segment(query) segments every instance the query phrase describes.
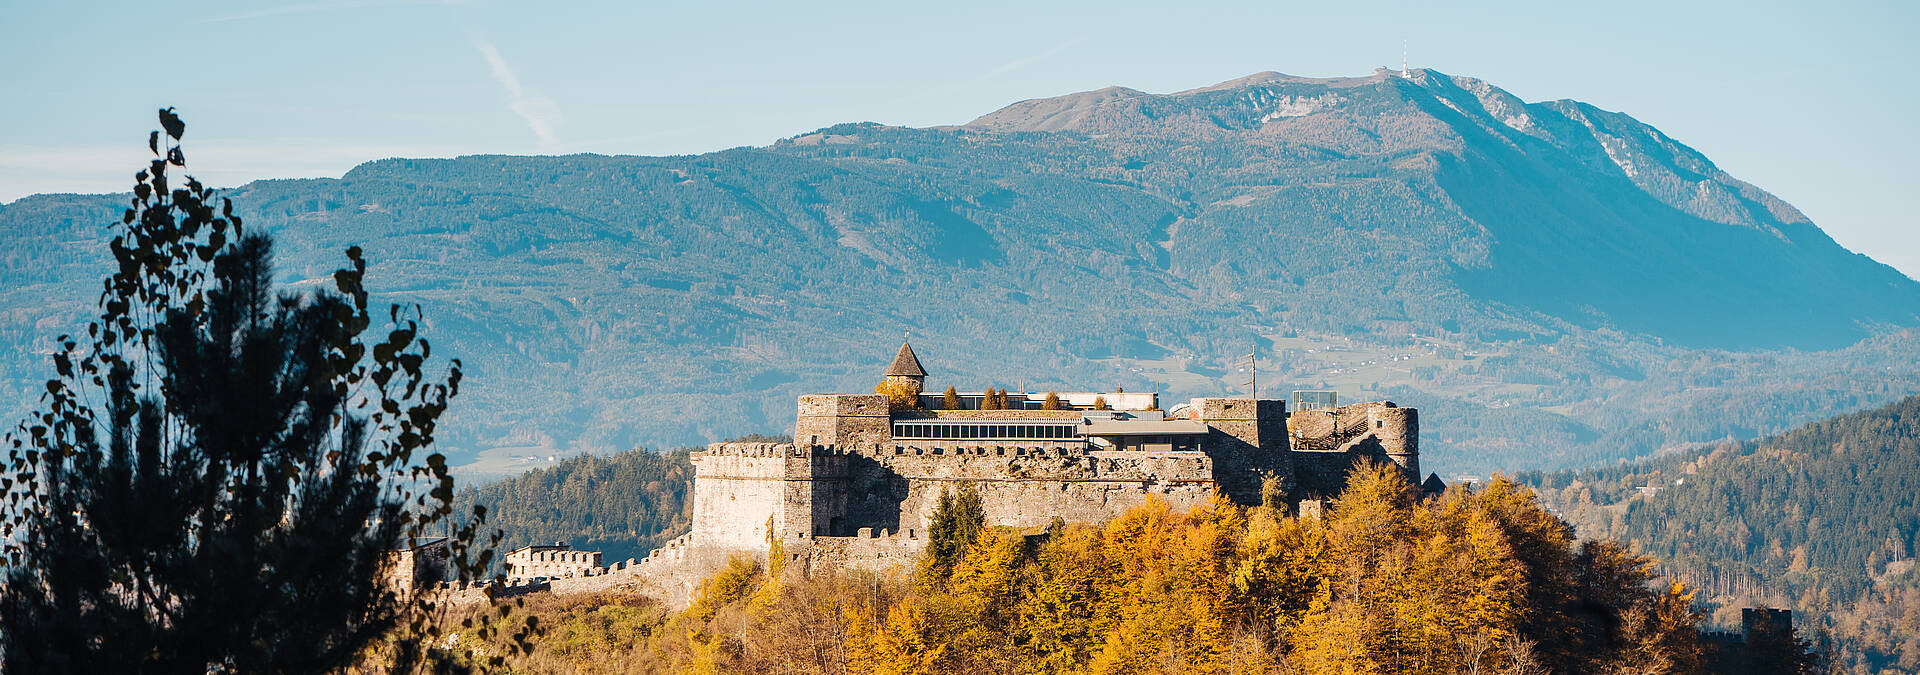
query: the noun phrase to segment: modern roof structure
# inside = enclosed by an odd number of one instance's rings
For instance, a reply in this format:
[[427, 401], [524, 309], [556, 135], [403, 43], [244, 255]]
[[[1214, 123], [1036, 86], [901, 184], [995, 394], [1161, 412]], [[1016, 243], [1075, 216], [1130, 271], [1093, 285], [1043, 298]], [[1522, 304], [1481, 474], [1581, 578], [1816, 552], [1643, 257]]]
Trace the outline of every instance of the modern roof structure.
[[1155, 435], [1203, 435], [1208, 433], [1209, 427], [1206, 423], [1196, 420], [1180, 420], [1166, 421], [1160, 420], [1128, 421], [1089, 420], [1082, 428], [1081, 436], [1132, 436]]

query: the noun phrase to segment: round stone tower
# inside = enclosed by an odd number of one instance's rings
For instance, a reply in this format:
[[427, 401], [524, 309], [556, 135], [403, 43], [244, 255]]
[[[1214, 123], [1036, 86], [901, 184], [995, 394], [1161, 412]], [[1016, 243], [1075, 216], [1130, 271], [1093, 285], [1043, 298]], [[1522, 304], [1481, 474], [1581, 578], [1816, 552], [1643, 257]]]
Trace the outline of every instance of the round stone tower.
[[1402, 408], [1389, 401], [1369, 405], [1368, 416], [1372, 431], [1391, 460], [1405, 469], [1410, 479], [1416, 482], [1420, 480], [1420, 469], [1418, 459], [1418, 428], [1417, 409]]
[[915, 354], [908, 343], [904, 341], [896, 356], [884, 374], [884, 385], [891, 389], [896, 388], [910, 390], [915, 397], [923, 392], [926, 374]]

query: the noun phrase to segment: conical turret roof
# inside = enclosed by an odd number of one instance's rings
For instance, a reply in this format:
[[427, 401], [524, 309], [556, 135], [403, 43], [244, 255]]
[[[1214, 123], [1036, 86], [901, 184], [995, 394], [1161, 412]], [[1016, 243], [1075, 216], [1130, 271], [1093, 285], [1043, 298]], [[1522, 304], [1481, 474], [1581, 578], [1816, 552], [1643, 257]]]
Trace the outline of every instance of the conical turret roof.
[[884, 374], [886, 376], [900, 376], [924, 378], [926, 374], [912, 349], [908, 343], [903, 342], [902, 346], [893, 361]]

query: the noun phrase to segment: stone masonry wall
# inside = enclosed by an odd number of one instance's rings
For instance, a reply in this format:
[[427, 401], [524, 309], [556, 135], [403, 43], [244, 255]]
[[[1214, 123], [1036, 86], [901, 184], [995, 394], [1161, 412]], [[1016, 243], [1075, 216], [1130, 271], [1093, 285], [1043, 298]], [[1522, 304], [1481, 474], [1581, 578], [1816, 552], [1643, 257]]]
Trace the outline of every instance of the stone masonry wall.
[[1356, 464], [1364, 461], [1391, 462], [1400, 466], [1410, 481], [1417, 484], [1421, 477], [1418, 459], [1418, 419], [1416, 410], [1397, 406], [1390, 402], [1366, 402], [1333, 409], [1301, 412], [1289, 420], [1295, 450], [1292, 463], [1296, 466], [1300, 487], [1298, 498], [1324, 499], [1337, 494], [1344, 487], [1346, 473]]
[[1042, 527], [1054, 518], [1101, 522], [1156, 495], [1182, 509], [1206, 503], [1215, 487], [1215, 458], [1204, 452], [1091, 451], [1081, 444], [1020, 446], [980, 445], [957, 447], [898, 445], [867, 447], [856, 453], [828, 447], [802, 448], [789, 444], [715, 444], [695, 455], [696, 485], [693, 520], [694, 546], [765, 552], [770, 521], [780, 538], [856, 536], [858, 530], [922, 536], [942, 491], [971, 485], [981, 496], [991, 525]]
[[602, 566], [602, 554], [598, 551], [570, 550], [528, 550], [507, 555], [508, 575], [515, 578], [586, 576]]
[[882, 572], [894, 567], [906, 567], [913, 564], [916, 556], [926, 548], [927, 539], [923, 532], [910, 533], [866, 530], [853, 536], [837, 537], [816, 537], [801, 541], [788, 543], [790, 563], [798, 562], [804, 565], [804, 571], [809, 574], [829, 570], [859, 570]]
[[1368, 415], [1372, 433], [1380, 445], [1380, 450], [1407, 471], [1410, 478], [1417, 482], [1422, 478], [1418, 460], [1418, 425], [1417, 410], [1395, 406], [1391, 403], [1376, 402], [1368, 404]]
[[696, 486], [691, 530], [699, 536], [698, 544], [740, 549], [765, 550], [770, 522], [775, 531], [812, 531], [814, 486], [812, 482], [816, 457], [799, 451], [791, 444], [753, 443], [714, 444], [693, 455]]
[[1055, 517], [1092, 522], [1104, 521], [1155, 494], [1181, 508], [1206, 502], [1215, 486], [1213, 459], [1203, 452], [1090, 451], [1079, 445], [1010, 447], [1002, 446], [924, 447], [901, 445], [879, 458], [884, 471], [905, 481], [905, 492], [897, 506], [899, 522], [893, 529], [924, 532], [943, 490], [972, 486], [980, 493], [991, 525], [1022, 527], [1044, 526]]
[[1287, 451], [1285, 401], [1276, 399], [1202, 398], [1193, 400], [1190, 407], [1196, 417], [1211, 427], [1204, 445], [1207, 453], [1215, 458], [1218, 467], [1214, 473], [1222, 491], [1235, 502], [1248, 505], [1260, 503], [1262, 482], [1269, 474], [1280, 480], [1282, 489], [1291, 492], [1296, 484], [1293, 466]]
[[795, 443], [803, 447], [818, 446], [850, 447], [883, 443], [891, 439], [890, 413], [886, 396], [875, 395], [806, 395], [799, 398], [796, 422], [793, 436]]

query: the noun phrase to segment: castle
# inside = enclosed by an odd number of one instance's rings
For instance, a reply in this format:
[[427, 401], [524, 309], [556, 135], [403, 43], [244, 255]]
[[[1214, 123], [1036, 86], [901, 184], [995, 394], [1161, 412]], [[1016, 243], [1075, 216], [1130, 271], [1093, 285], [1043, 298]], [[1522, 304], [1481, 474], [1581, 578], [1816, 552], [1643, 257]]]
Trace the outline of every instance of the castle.
[[[876, 393], [800, 396], [792, 443], [717, 443], [696, 454], [692, 531], [622, 570], [656, 578], [668, 596], [677, 596], [730, 553], [779, 554], [803, 569], [885, 567], [908, 560], [925, 547], [928, 522], [943, 491], [970, 485], [982, 499], [989, 525], [1036, 529], [1058, 519], [1100, 522], [1155, 497], [1183, 510], [1209, 501], [1216, 490], [1240, 505], [1281, 504], [1298, 515], [1315, 516], [1344, 486], [1347, 472], [1360, 461], [1391, 462], [1413, 482], [1419, 477], [1417, 411], [1383, 401], [1288, 414], [1285, 399], [1199, 398], [1162, 410], [1157, 393], [1105, 392], [1045, 394], [977, 392], [950, 397], [924, 392], [926, 373], [912, 347], [903, 343]], [[1431, 492], [1445, 487], [1431, 474], [1421, 486]]]

